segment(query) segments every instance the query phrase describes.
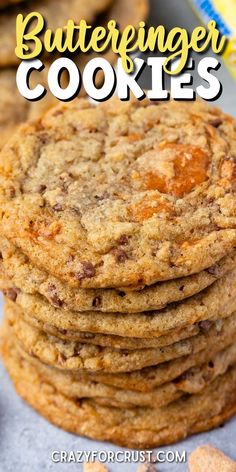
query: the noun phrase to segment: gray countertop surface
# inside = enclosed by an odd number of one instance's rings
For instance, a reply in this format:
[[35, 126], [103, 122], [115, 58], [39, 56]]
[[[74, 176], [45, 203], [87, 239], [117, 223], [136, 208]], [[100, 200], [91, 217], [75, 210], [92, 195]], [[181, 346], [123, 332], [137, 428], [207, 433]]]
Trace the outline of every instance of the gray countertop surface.
[[[51, 425], [28, 407], [15, 393], [11, 383], [1, 364], [0, 367], [0, 472], [21, 472], [62, 471], [69, 470], [73, 472], [82, 470], [82, 466], [77, 463], [53, 463], [51, 456], [53, 451], [100, 451], [117, 451], [121, 449], [110, 444], [93, 441], [69, 434]], [[150, 22], [154, 24], [162, 23], [169, 28], [178, 25], [190, 29], [199, 23], [192, 10], [187, 0], [152, 0]], [[236, 429], [236, 419], [231, 421], [222, 427], [210, 432], [194, 436], [173, 446], [161, 449], [165, 451], [185, 451], [189, 453], [200, 444], [210, 443], [221, 449], [236, 460], [236, 449], [235, 445]], [[223, 93], [216, 103], [225, 111], [236, 116], [236, 84], [222, 65], [218, 73], [223, 86]], [[182, 472], [187, 471], [187, 463], [168, 463], [158, 464], [158, 472]], [[137, 464], [125, 463], [121, 464], [109, 464], [109, 471], [116, 472], [122, 470], [130, 472], [137, 470]], [[141, 84], [147, 88], [150, 80], [147, 75], [141, 80]], [[198, 84], [198, 77], [194, 76], [194, 83]]]

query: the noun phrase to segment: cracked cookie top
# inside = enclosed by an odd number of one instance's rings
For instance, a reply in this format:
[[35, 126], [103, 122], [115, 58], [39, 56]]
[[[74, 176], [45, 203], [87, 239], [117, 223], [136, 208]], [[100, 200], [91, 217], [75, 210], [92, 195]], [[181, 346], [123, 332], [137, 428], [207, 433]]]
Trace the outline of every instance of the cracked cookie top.
[[36, 121], [23, 126], [2, 151], [0, 165], [1, 207], [1, 232], [32, 259], [33, 263], [74, 286], [91, 288], [102, 287], [134, 287], [138, 285], [146, 285], [195, 273], [212, 265], [236, 246], [236, 125], [234, 120], [217, 109], [200, 102], [189, 103], [137, 101], [122, 102], [114, 98], [96, 107], [85, 100], [76, 100], [72, 103], [58, 106]]

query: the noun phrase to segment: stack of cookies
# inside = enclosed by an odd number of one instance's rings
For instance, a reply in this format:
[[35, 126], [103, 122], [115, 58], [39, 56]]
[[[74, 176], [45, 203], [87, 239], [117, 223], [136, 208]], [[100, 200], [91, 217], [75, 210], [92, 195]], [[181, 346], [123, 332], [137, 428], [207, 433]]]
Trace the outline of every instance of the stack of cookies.
[[[129, 0], [128, 5], [126, 0], [25, 0], [0, 0], [0, 126], [0, 149], [17, 129], [20, 124], [28, 120], [35, 119], [51, 107], [56, 105], [59, 101], [50, 93], [47, 81], [48, 71], [51, 64], [57, 57], [52, 53], [48, 56], [40, 57], [45, 67], [43, 71], [32, 71], [29, 80], [31, 89], [40, 83], [48, 91], [41, 101], [30, 102], [23, 98], [17, 90], [16, 81], [16, 72], [20, 61], [15, 54], [16, 40], [16, 18], [19, 13], [26, 17], [31, 11], [41, 13], [45, 19], [48, 28], [53, 31], [67, 24], [68, 19], [72, 19], [77, 25], [82, 18], [90, 25], [101, 25], [106, 26], [109, 20], [116, 20], [122, 31], [128, 23], [138, 27], [140, 21], [146, 19], [148, 11], [148, 0]], [[81, 54], [76, 53], [76, 57], [71, 57], [76, 63], [81, 73], [88, 61], [97, 56], [95, 53]], [[102, 56], [111, 63], [116, 64], [117, 56], [108, 48]], [[64, 71], [60, 79], [65, 88], [68, 84], [68, 75]], [[96, 78], [98, 83], [102, 81], [103, 77], [101, 73]], [[86, 94], [82, 87], [80, 91], [80, 96]], [[28, 29], [35, 28], [35, 23], [31, 24]]]
[[135, 448], [151, 447], [176, 441], [190, 434], [212, 428], [231, 417], [236, 410], [236, 269], [236, 122], [219, 110], [200, 102], [152, 102], [148, 100], [122, 102], [115, 98], [95, 107], [83, 99], [51, 109], [40, 119], [23, 126], [3, 149], [0, 158], [1, 285], [6, 297], [2, 350], [5, 364], [17, 391], [30, 405], [56, 425], [78, 434]]

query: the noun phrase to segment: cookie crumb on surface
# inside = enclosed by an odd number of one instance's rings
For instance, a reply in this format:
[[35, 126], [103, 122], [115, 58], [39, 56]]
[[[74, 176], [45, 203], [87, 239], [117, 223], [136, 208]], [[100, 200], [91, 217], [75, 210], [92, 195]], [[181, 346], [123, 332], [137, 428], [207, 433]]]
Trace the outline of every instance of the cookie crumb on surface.
[[199, 447], [194, 451], [191, 454], [189, 458], [189, 472], [236, 472], [236, 463], [219, 450], [209, 445], [204, 445]]
[[108, 472], [108, 470], [104, 465], [99, 462], [85, 462], [83, 466], [83, 472]]
[[157, 468], [156, 467], [153, 463], [147, 462], [144, 463], [139, 465], [137, 471], [138, 472], [157, 472]]

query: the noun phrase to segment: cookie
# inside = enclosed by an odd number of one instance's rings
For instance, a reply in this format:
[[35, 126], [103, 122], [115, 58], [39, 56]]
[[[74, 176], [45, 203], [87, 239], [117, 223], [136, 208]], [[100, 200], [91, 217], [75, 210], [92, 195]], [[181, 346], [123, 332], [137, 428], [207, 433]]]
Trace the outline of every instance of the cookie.
[[82, 332], [59, 329], [50, 324], [37, 319], [35, 317], [26, 315], [19, 306], [7, 299], [5, 305], [5, 310], [8, 310], [8, 305], [10, 310], [15, 316], [19, 316], [27, 323], [34, 326], [40, 330], [66, 341], [78, 341], [84, 343], [113, 348], [133, 350], [145, 348], [155, 348], [170, 345], [183, 339], [189, 338], [197, 334], [204, 329], [204, 324], [208, 330], [210, 326], [218, 326], [219, 322], [217, 321], [211, 323], [210, 321], [197, 323], [191, 326], [177, 332], [173, 332], [169, 335], [151, 339], [149, 338], [132, 338], [110, 335], [97, 334], [88, 332]]
[[[79, 381], [86, 381], [90, 380], [117, 387], [121, 389], [130, 390], [138, 392], [149, 392], [155, 389], [161, 385], [177, 378], [182, 379], [182, 381], [186, 371], [192, 368], [208, 362], [212, 365], [212, 360], [218, 352], [223, 350], [232, 343], [232, 336], [231, 332], [233, 332], [235, 323], [235, 315], [232, 315], [223, 326], [222, 321], [217, 322], [214, 327], [217, 337], [217, 341], [213, 346], [208, 346], [207, 350], [204, 349], [200, 352], [181, 357], [152, 367], [148, 367], [143, 369], [128, 373], [112, 374], [101, 372], [93, 372], [73, 371], [73, 377]], [[7, 316], [11, 316], [11, 310], [9, 313], [9, 304], [7, 304], [5, 308]]]
[[[207, 386], [219, 375], [225, 374], [228, 368], [236, 363], [236, 346], [233, 344], [216, 354], [209, 363], [187, 370], [179, 377], [158, 387], [150, 392], [136, 392], [129, 390], [124, 390], [91, 380], [86, 380], [78, 379], [72, 372], [63, 372], [45, 365], [35, 358], [28, 355], [21, 349], [19, 354], [30, 363], [33, 363], [42, 376], [45, 382], [49, 381], [58, 391], [71, 398], [93, 398], [97, 403], [109, 406], [115, 406], [121, 408], [130, 408], [133, 406], [141, 406], [158, 407], [166, 405], [186, 394], [186, 393], [193, 394], [201, 392]], [[18, 344], [14, 337], [14, 345]]]
[[[30, 120], [35, 119], [52, 106], [56, 105], [60, 102], [47, 90], [47, 94], [39, 101], [34, 102], [30, 102], [23, 98], [18, 91], [16, 85], [16, 69], [14, 67], [0, 70], [0, 88], [2, 92], [0, 96], [0, 149], [14, 133], [19, 125], [24, 122]], [[127, 24], [132, 24], [137, 25], [140, 20], [146, 17], [148, 9], [147, 0], [130, 0], [128, 9], [126, 0], [114, 0], [108, 11], [103, 14], [102, 18], [99, 18], [99, 22], [106, 24], [111, 18], [116, 19], [122, 31]], [[39, 73], [35, 71], [30, 74], [30, 88], [35, 87], [39, 82], [47, 89], [47, 76], [50, 63], [44, 61], [45, 69]], [[84, 54], [74, 58], [81, 72], [82, 72], [89, 60], [93, 58], [93, 54]], [[118, 57], [110, 51], [106, 51], [102, 57], [106, 58], [110, 63], [114, 64]], [[62, 72], [60, 79], [63, 83], [63, 87], [67, 87], [68, 81], [67, 73]], [[83, 87], [80, 91], [80, 96], [85, 94]], [[103, 78], [98, 75], [97, 83]], [[52, 61], [56, 58], [52, 56]], [[0, 0], [0, 9], [2, 4]], [[1, 46], [1, 38], [0, 40], [0, 48]]]
[[181, 379], [185, 374], [186, 371], [192, 368], [208, 362], [212, 365], [212, 360], [219, 351], [223, 350], [232, 343], [232, 339], [231, 332], [229, 336], [230, 326], [233, 327], [235, 315], [227, 319], [227, 326], [225, 330], [221, 322], [216, 327], [218, 335], [217, 342], [213, 345], [196, 353], [188, 355], [153, 366], [127, 373], [119, 373], [113, 374], [101, 372], [85, 372], [79, 371], [73, 372], [73, 377], [79, 381], [91, 380], [115, 387], [125, 390], [131, 390], [137, 392], [150, 392], [165, 383], [177, 378]]
[[164, 407], [158, 408], [139, 407], [131, 409], [124, 409], [100, 406], [92, 400], [84, 400], [78, 401], [70, 399], [60, 393], [49, 383], [45, 382], [36, 368], [18, 355], [14, 348], [9, 348], [6, 340], [3, 349], [4, 361], [18, 393], [33, 407], [50, 421], [68, 431], [99, 440], [111, 441], [120, 445], [133, 448], [148, 448], [171, 443], [184, 438], [190, 434], [210, 429], [220, 424], [231, 417], [236, 410], [235, 388], [236, 384], [236, 367], [229, 369], [226, 374], [220, 376], [199, 394], [189, 396]]
[[156, 348], [129, 350], [115, 349], [69, 341], [62, 340], [46, 333], [26, 323], [19, 317], [14, 318], [14, 313], [8, 310], [6, 322], [12, 326], [16, 337], [25, 351], [38, 358], [45, 363], [64, 370], [84, 370], [112, 372], [129, 372], [140, 369], [147, 366], [156, 365], [189, 354], [195, 354], [215, 344], [219, 339], [219, 335], [226, 337], [230, 335], [232, 340], [236, 332], [236, 318], [235, 316], [223, 322], [220, 329], [213, 326], [209, 330], [198, 335], [161, 348]]
[[[147, 99], [141, 102], [134, 99], [121, 103], [117, 97], [95, 107], [84, 100], [75, 100], [71, 103], [56, 107], [34, 123], [23, 126], [4, 148], [1, 155], [0, 195], [1, 211], [0, 226], [1, 232], [26, 254], [34, 264], [73, 286], [87, 288], [98, 288], [146, 285], [165, 280], [190, 275], [211, 266], [231, 251], [236, 244], [235, 165], [236, 129], [235, 120], [203, 102], [169, 102], [153, 103]], [[39, 190], [43, 185], [45, 189], [43, 195]]]
[[222, 472], [236, 472], [236, 462], [232, 460], [221, 451], [210, 445], [201, 445], [190, 454], [188, 464], [189, 462], [189, 472], [214, 472], [218, 470]]
[[78, 312], [66, 310], [62, 307], [56, 308], [48, 304], [43, 297], [35, 295], [30, 295], [20, 291], [10, 283], [2, 281], [1, 286], [6, 296], [20, 306], [27, 316], [31, 316], [44, 323], [47, 323], [59, 329], [63, 329], [74, 331], [116, 335], [128, 337], [149, 338], [158, 338], [164, 335], [168, 335], [173, 332], [177, 333], [194, 324], [200, 321], [209, 320], [215, 320], [219, 318], [224, 318], [231, 315], [236, 309], [236, 268], [223, 278], [217, 281], [211, 286], [204, 291], [188, 299], [181, 303], [172, 304], [164, 309], [158, 311], [130, 314], [90, 312]]
[[[33, 11], [41, 13], [47, 22], [47, 27], [54, 31], [60, 27], [64, 27], [68, 20], [71, 19], [78, 23], [82, 19], [83, 19], [90, 23], [94, 21], [97, 15], [108, 7], [110, 3], [110, 0], [100, 0], [99, 2], [96, 0], [71, 0], [69, 10], [68, 8], [68, 4], [66, 0], [36, 0], [33, 4]], [[25, 17], [28, 13], [32, 12], [32, 2], [25, 2], [20, 7], [17, 5], [0, 13], [0, 29], [1, 33], [0, 44], [0, 68], [19, 64], [19, 60], [15, 54], [15, 50], [16, 42], [15, 38], [16, 20], [17, 13], [21, 13]]]
[[136, 291], [129, 291], [109, 289], [76, 289], [64, 284], [58, 279], [34, 266], [26, 256], [6, 240], [2, 239], [0, 242], [0, 248], [2, 256], [0, 263], [0, 269], [7, 279], [11, 279], [12, 283], [23, 291], [30, 294], [41, 294], [47, 299], [49, 303], [56, 307], [62, 306], [66, 309], [78, 311], [92, 311], [130, 313], [161, 309], [170, 303], [183, 300], [203, 290], [212, 284], [216, 280], [221, 278], [235, 267], [236, 259], [236, 251], [234, 251], [214, 265], [200, 273], [166, 282], [159, 283]]
[[[25, 0], [0, 0], [0, 9], [13, 5], [17, 3], [21, 3], [19, 2], [23, 1]], [[27, 0], [29, 1], [31, 0]]]
[[101, 463], [97, 461], [94, 461], [90, 462], [85, 462], [83, 465], [83, 472], [109, 472], [107, 468]]
[[[113, 372], [129, 372], [135, 370], [140, 369], [149, 365], [153, 365], [191, 353], [193, 348], [190, 341], [181, 341], [173, 345], [155, 349], [125, 350], [121, 350], [80, 343], [67, 342], [51, 336], [26, 323], [21, 319], [12, 317], [9, 321], [13, 327], [15, 335], [23, 348], [33, 356], [39, 358], [42, 362], [67, 370], [81, 370]], [[200, 349], [200, 346], [195, 349]]]
[[[42, 101], [34, 102], [29, 102], [21, 96], [16, 87], [16, 70], [13, 68], [8, 68], [6, 69], [0, 70], [0, 87], [1, 91], [0, 100], [0, 147], [1, 149], [4, 145], [17, 129], [21, 123], [26, 121], [29, 119], [33, 119], [41, 115], [46, 110], [59, 102], [49, 93], [44, 97]], [[31, 80], [30, 82], [31, 86], [35, 86], [39, 77], [35, 71], [31, 75]], [[47, 77], [46, 72], [40, 73], [40, 83], [45, 86]]]
[[[140, 22], [145, 20], [147, 18], [149, 11], [149, 0], [129, 0], [128, 5], [126, 0], [112, 0], [110, 7], [104, 12], [100, 14], [96, 21], [96, 25], [107, 28], [107, 25], [110, 20], [115, 20], [119, 28], [120, 32], [124, 30], [127, 25], [132, 25], [137, 28], [138, 28]], [[78, 66], [81, 72], [90, 60], [98, 57], [97, 52], [90, 51], [92, 52], [81, 54], [78, 61], [78, 54], [73, 54], [72, 57], [74, 61]], [[112, 48], [107, 48], [104, 52], [100, 53], [99, 56], [105, 59], [112, 64], [116, 64], [118, 56], [112, 50]], [[98, 71], [95, 78], [96, 86], [100, 86], [103, 82], [104, 75], [102, 71]], [[80, 97], [85, 91], [83, 85], [80, 91]]]
[[[206, 321], [199, 323], [199, 332], [206, 332], [211, 328], [213, 332], [217, 334], [217, 341], [214, 346], [208, 347], [207, 351], [203, 350], [198, 353], [193, 354], [160, 364], [157, 366], [149, 367], [127, 374], [110, 374], [99, 372], [73, 373], [73, 375], [78, 381], [91, 380], [96, 381], [123, 389], [143, 392], [147, 392], [151, 391], [162, 384], [181, 376], [187, 370], [200, 365], [204, 363], [212, 361], [212, 358], [220, 351], [229, 346], [232, 342], [232, 337], [231, 333], [234, 329], [235, 320], [234, 322], [235, 315], [233, 315], [224, 322], [220, 320], [212, 322]], [[16, 305], [10, 302], [5, 305], [5, 311], [8, 316], [19, 317], [24, 319], [22, 310], [16, 310]], [[69, 338], [64, 337], [65, 340]], [[37, 325], [35, 326], [42, 329]]]

